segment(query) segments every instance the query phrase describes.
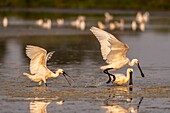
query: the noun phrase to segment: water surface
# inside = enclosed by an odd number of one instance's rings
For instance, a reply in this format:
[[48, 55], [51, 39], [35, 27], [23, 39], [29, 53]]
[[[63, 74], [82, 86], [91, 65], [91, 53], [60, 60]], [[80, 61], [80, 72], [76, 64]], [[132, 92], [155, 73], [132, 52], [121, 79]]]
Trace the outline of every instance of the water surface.
[[[35, 18], [29, 18], [25, 19], [22, 15], [17, 16], [11, 14], [10, 19], [11, 25], [5, 29], [1, 26], [0, 30], [1, 34], [0, 45], [0, 89], [0, 109], [2, 113], [10, 113], [14, 112], [23, 113], [34, 113], [40, 111], [46, 111], [49, 113], [57, 112], [64, 113], [101, 113], [108, 112], [111, 110], [116, 110], [112, 112], [125, 113], [129, 111], [137, 110], [141, 113], [158, 113], [162, 112], [166, 113], [170, 113], [170, 80], [169, 76], [170, 70], [169, 54], [170, 42], [170, 37], [169, 28], [170, 18], [165, 15], [159, 16], [159, 13], [154, 13], [146, 27], [146, 32], [132, 32], [129, 26], [130, 23], [127, 24], [125, 31], [109, 31], [122, 41], [129, 45], [130, 49], [127, 56], [131, 59], [134, 58], [138, 58], [146, 78], [141, 78], [138, 68], [134, 66], [134, 85], [131, 89], [128, 85], [120, 86], [114, 86], [111, 84], [104, 84], [108, 77], [98, 68], [101, 66], [106, 64], [103, 60], [100, 51], [100, 46], [97, 40], [88, 29], [93, 25], [96, 25], [96, 19], [103, 19], [102, 15], [98, 14], [94, 16], [92, 15], [87, 15], [87, 21], [88, 25], [86, 30], [82, 31], [68, 26], [68, 24], [63, 27], [59, 28], [55, 26], [50, 30], [41, 29], [34, 25]], [[48, 79], [47, 82], [49, 86], [48, 88], [43, 86], [38, 88], [37, 83], [32, 82], [21, 74], [24, 72], [29, 72], [29, 60], [25, 53], [25, 46], [28, 44], [36, 45], [46, 49], [47, 51], [51, 51], [55, 50], [55, 53], [52, 58], [48, 63], [49, 68], [54, 71], [58, 68], [62, 68], [69, 74], [76, 81], [72, 83], [70, 87], [62, 76], [55, 79]], [[117, 19], [124, 17], [129, 22], [134, 16], [130, 13], [129, 15], [125, 14], [117, 15]], [[67, 18], [67, 22], [73, 20], [78, 15], [74, 14], [72, 17], [71, 13]], [[126, 67], [118, 71], [119, 72], [125, 73], [127, 67]], [[100, 82], [104, 82], [94, 87], [89, 86], [94, 86]]]

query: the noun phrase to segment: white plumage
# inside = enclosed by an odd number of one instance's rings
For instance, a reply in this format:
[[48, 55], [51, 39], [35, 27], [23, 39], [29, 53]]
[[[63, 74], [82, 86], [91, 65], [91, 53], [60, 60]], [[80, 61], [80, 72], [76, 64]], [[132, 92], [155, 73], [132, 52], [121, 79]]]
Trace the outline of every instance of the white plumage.
[[63, 74], [66, 79], [68, 82], [70, 84], [66, 77], [66, 75], [70, 77], [70, 76], [65, 73], [63, 69], [59, 69], [54, 73], [48, 69], [46, 65], [48, 60], [53, 56], [51, 55], [55, 52], [54, 51], [50, 52], [47, 54], [47, 51], [44, 49], [37, 46], [27, 45], [26, 48], [26, 54], [30, 59], [30, 70], [31, 74], [25, 73], [22, 74], [26, 76], [30, 79], [35, 82], [39, 82], [39, 84], [40, 86], [43, 81], [47, 87], [46, 79], [51, 78], [55, 78], [59, 76], [59, 74]]
[[128, 45], [127, 45], [123, 43], [117, 39], [111, 34], [105, 31], [95, 27], [91, 27], [91, 29], [90, 29], [92, 32], [96, 37], [100, 43], [101, 47], [101, 51], [103, 58], [106, 62], [109, 65], [103, 66], [101, 66], [100, 69], [105, 71], [103, 72], [109, 75], [109, 79], [111, 74], [107, 72], [109, 71], [107, 70], [116, 70], [121, 68], [128, 64], [130, 66], [134, 66], [136, 64], [138, 67], [141, 73], [141, 76], [144, 77], [144, 75], [140, 67], [139, 62], [137, 59], [133, 59], [131, 62], [126, 56], [126, 55], [129, 49]]
[[[111, 82], [114, 84], [121, 85], [126, 84], [130, 79], [129, 85], [130, 85], [134, 84], [132, 82], [132, 80], [130, 80], [132, 76], [133, 70], [132, 68], [128, 68], [126, 74], [127, 75], [121, 74], [123, 73], [117, 74], [112, 74], [115, 76], [115, 80], [113, 81]], [[113, 80], [112, 75], [111, 78]]]

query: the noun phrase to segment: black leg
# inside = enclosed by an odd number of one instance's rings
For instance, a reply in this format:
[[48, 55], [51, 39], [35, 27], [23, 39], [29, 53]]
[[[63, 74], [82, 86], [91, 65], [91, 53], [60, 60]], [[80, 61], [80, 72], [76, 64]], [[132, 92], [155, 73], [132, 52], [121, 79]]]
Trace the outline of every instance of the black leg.
[[110, 73], [108, 71], [114, 68], [107, 68], [109, 69], [105, 69], [103, 72], [106, 74], [110, 75]]
[[46, 82], [45, 85], [47, 87], [48, 87]]
[[108, 73], [109, 80], [105, 83], [109, 84], [111, 82], [111, 78], [109, 74]]
[[[109, 84], [107, 83], [111, 83], [110, 82], [115, 80], [116, 79], [115, 76], [109, 73], [108, 70], [112, 69], [114, 68], [109, 68], [103, 71], [103, 72], [108, 75], [109, 79], [106, 83]], [[112, 75], [113, 79], [113, 80], [111, 78]]]

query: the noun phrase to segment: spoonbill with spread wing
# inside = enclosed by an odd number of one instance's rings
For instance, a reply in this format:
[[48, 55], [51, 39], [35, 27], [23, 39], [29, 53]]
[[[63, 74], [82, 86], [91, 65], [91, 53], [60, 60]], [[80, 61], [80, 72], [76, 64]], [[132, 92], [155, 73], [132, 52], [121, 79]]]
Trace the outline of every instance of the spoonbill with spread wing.
[[52, 56], [55, 51], [49, 52], [47, 55], [47, 51], [44, 49], [37, 46], [27, 45], [26, 48], [26, 55], [31, 59], [30, 64], [30, 70], [31, 74], [25, 73], [22, 74], [26, 76], [29, 78], [29, 79], [35, 82], [38, 82], [40, 86], [43, 81], [47, 87], [46, 79], [51, 78], [55, 78], [59, 76], [61, 74], [63, 75], [69, 84], [70, 85], [71, 85], [67, 78], [65, 77], [67, 76], [71, 78], [72, 79], [69, 75], [65, 73], [63, 69], [59, 69], [54, 73], [47, 68], [46, 64], [47, 62]]
[[[96, 37], [100, 43], [101, 47], [101, 51], [103, 58], [106, 62], [109, 65], [103, 66], [101, 66], [100, 69], [104, 71], [104, 73], [108, 75], [109, 76], [109, 80], [106, 82], [109, 83], [111, 82], [111, 74], [107, 71], [110, 70], [114, 70], [114, 71], [123, 67], [128, 64], [130, 66], [134, 66], [136, 64], [138, 67], [141, 73], [141, 76], [144, 77], [144, 75], [140, 66], [139, 63], [138, 59], [133, 59], [130, 61], [126, 56], [127, 53], [129, 49], [128, 45], [127, 45], [123, 43], [117, 39], [111, 34], [105, 31], [100, 29], [93, 26], [90, 30]], [[114, 80], [116, 79], [114, 76]]]

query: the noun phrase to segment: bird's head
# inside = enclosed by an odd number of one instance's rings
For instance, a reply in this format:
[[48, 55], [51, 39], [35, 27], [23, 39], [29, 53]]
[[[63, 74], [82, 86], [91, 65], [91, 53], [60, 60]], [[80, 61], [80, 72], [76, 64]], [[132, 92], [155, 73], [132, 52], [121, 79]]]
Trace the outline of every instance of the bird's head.
[[128, 68], [127, 70], [129, 73], [133, 73], [133, 69], [132, 68]]
[[58, 69], [56, 72], [56, 73], [63, 74], [64, 72], [64, 70], [62, 69]]
[[63, 75], [69, 84], [70, 86], [71, 84], [67, 78], [68, 77], [72, 79], [74, 81], [71, 77], [72, 76], [69, 76], [63, 69], [59, 69], [55, 72], [58, 73], [60, 76], [60, 74]]
[[139, 63], [138, 59], [133, 59], [132, 62], [132, 64], [134, 64], [138, 65]]
[[136, 64], [138, 67], [141, 73], [141, 76], [144, 77], [144, 75], [140, 66], [138, 59], [133, 59], [132, 62], [132, 64]]

